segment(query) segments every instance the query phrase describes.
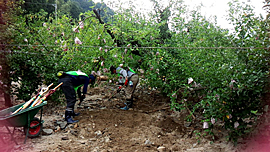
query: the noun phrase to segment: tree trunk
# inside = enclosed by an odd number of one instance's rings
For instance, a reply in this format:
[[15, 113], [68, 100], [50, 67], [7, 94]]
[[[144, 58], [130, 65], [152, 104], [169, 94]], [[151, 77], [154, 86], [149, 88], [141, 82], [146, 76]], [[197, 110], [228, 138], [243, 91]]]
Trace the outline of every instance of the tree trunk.
[[5, 106], [7, 107], [11, 107], [12, 105], [10, 95], [11, 82], [9, 74], [10, 72], [10, 68], [8, 62], [7, 56], [9, 52], [5, 49], [5, 46], [1, 44], [0, 55], [0, 85], [1, 91], [4, 95]]

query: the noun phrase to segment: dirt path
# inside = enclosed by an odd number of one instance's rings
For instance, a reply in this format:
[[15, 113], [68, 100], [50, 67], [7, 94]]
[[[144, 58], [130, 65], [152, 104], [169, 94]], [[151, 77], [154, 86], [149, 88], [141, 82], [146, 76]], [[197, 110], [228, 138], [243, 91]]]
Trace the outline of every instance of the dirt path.
[[36, 152], [36, 151], [49, 152], [49, 151], [62, 152], [69, 151], [80, 152], [84, 151], [99, 152], [111, 151], [112, 152], [125, 151], [129, 152], [134, 151], [142, 152], [169, 151], [205, 151], [209, 152], [228, 151], [238, 151], [236, 147], [231, 143], [225, 140], [224, 132], [220, 131], [217, 135], [219, 139], [214, 142], [211, 141], [210, 138], [199, 136], [198, 131], [201, 131], [202, 125], [200, 122], [189, 124], [184, 119], [187, 114], [185, 111], [179, 112], [174, 112], [169, 109], [169, 100], [161, 96], [158, 92], [141, 90], [137, 91], [135, 100], [134, 107], [128, 111], [120, 110], [119, 107], [123, 106], [124, 100], [123, 93], [118, 94], [110, 101], [106, 101], [113, 91], [113, 86], [89, 89], [89, 94], [81, 106], [76, 105], [76, 111], [82, 113], [76, 119], [78, 123], [69, 125], [62, 129], [58, 125], [64, 122], [63, 117], [65, 104], [53, 107], [49, 104], [44, 107], [44, 113], [43, 117], [44, 123], [44, 128], [53, 130], [53, 133], [49, 135], [43, 135], [33, 139], [28, 138], [26, 144], [22, 144], [25, 136], [21, 128], [15, 130], [16, 141], [20, 144], [15, 146], [14, 142], [7, 142], [8, 138], [6, 136], [6, 146], [3, 146], [1, 151], [27, 152], [31, 151]]

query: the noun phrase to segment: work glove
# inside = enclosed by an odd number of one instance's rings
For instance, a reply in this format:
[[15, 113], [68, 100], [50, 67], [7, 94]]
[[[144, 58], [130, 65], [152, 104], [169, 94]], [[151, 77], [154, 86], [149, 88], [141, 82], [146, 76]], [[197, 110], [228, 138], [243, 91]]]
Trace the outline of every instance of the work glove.
[[126, 87], [128, 84], [128, 80], [127, 78], [124, 84]]
[[118, 90], [117, 88], [117, 92], [118, 94], [121, 90], [121, 86], [119, 86]]

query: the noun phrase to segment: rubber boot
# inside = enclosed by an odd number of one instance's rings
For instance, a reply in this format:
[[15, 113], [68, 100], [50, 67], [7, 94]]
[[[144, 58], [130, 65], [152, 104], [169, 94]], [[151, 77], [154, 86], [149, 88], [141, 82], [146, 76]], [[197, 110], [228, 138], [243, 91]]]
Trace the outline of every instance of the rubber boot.
[[125, 104], [126, 106], [122, 108], [119, 109], [125, 110], [129, 110], [130, 107], [131, 109], [133, 105], [133, 101], [131, 100], [127, 100], [127, 102]]
[[65, 122], [66, 120], [68, 124], [70, 124], [78, 122], [78, 120], [73, 120], [72, 117], [73, 111], [65, 111]]
[[124, 110], [129, 110], [129, 107], [127, 106], [124, 107], [119, 109]]
[[81, 114], [79, 113], [75, 113], [73, 109], [72, 114], [73, 117], [78, 116]]

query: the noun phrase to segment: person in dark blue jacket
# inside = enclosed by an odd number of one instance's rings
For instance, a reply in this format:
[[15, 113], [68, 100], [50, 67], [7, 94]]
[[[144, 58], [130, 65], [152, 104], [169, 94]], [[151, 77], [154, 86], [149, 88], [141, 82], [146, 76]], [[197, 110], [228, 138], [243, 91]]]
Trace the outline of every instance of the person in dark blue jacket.
[[[59, 78], [58, 83], [64, 82], [63, 83], [61, 86], [61, 88], [64, 94], [66, 99], [67, 105], [65, 113], [65, 119], [67, 122], [69, 124], [74, 123], [79, 121], [77, 120], [73, 120], [72, 117], [77, 116], [80, 114], [74, 112], [74, 108], [76, 101], [76, 91], [80, 100], [80, 104], [83, 100], [87, 92], [88, 85], [91, 83], [93, 84], [95, 80], [95, 76], [91, 74], [89, 76], [86, 74], [80, 71], [69, 71], [67, 72], [58, 72], [57, 75]], [[81, 95], [81, 88], [83, 85], [83, 91]]]

